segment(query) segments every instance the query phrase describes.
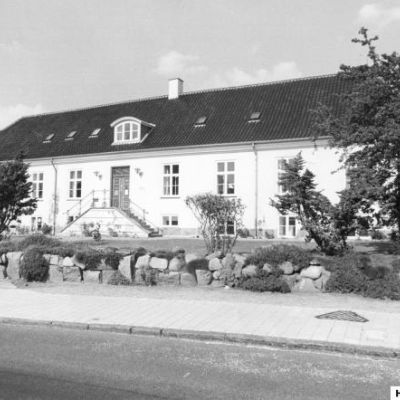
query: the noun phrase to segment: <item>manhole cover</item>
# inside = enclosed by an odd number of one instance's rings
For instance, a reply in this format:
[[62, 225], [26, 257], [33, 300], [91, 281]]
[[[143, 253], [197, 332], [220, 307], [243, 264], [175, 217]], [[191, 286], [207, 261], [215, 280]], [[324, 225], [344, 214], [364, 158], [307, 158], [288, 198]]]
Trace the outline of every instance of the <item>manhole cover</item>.
[[357, 322], [368, 322], [368, 319], [365, 318], [352, 311], [346, 311], [338, 310], [340, 311], [336, 311], [316, 316], [316, 318], [321, 319], [328, 319], [339, 320]]

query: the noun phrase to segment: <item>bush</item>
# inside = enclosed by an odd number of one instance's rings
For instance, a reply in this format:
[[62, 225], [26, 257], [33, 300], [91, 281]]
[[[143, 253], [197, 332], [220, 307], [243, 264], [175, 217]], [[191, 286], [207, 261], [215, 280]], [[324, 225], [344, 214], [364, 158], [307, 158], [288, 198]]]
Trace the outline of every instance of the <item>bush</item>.
[[377, 230], [373, 229], [370, 234], [371, 238], [371, 239], [376, 240], [382, 240], [387, 239], [387, 236], [381, 231]]
[[122, 285], [127, 286], [131, 285], [131, 281], [127, 278], [119, 271], [117, 270], [111, 275], [107, 283], [107, 284], [114, 285]]
[[61, 246], [62, 244], [60, 240], [50, 237], [46, 236], [43, 234], [34, 234], [28, 236], [18, 243], [17, 248], [18, 246], [18, 250], [22, 251], [28, 247], [33, 245], [35, 246], [39, 246], [47, 249]]
[[47, 260], [43, 257], [43, 253], [41, 249], [34, 246], [29, 246], [26, 250], [21, 261], [20, 266], [20, 276], [28, 282], [35, 281], [43, 282], [47, 280], [48, 276], [49, 268], [49, 264]]
[[248, 290], [258, 292], [264, 292], [268, 291], [271, 292], [290, 293], [291, 291], [289, 286], [286, 281], [281, 278], [278, 274], [273, 273], [271, 274], [267, 274], [263, 272], [260, 272], [259, 276], [245, 279], [239, 283], [239, 287]]
[[150, 253], [150, 256], [159, 258], [166, 259], [169, 261], [173, 258], [175, 254], [171, 251], [165, 250], [158, 250]]
[[109, 250], [104, 252], [104, 260], [105, 264], [111, 267], [112, 269], [117, 270], [119, 265], [120, 261], [124, 256], [116, 251], [117, 250]]
[[52, 232], [52, 227], [49, 225], [45, 223], [44, 223], [41, 229], [42, 234], [46, 235], [50, 235]]
[[76, 252], [75, 255], [77, 261], [84, 264], [85, 265], [85, 269], [90, 270], [95, 270], [100, 264], [103, 256], [102, 253], [97, 250], [89, 248], [85, 249], [81, 249]]
[[261, 269], [265, 263], [268, 263], [275, 267], [286, 261], [289, 261], [299, 266], [301, 269], [309, 266], [312, 256], [310, 252], [299, 247], [298, 246], [281, 244], [282, 245], [275, 245], [270, 247], [266, 247], [256, 248], [252, 254], [246, 258], [245, 266], [251, 264], [256, 265]]
[[0, 241], [0, 254], [5, 253], [16, 251], [17, 251], [17, 244], [14, 242], [7, 240], [3, 240], [5, 241]]
[[400, 300], [400, 278], [396, 273], [382, 266], [373, 267], [368, 256], [354, 253], [350, 253], [343, 257], [337, 258], [337, 265], [326, 285], [326, 292], [352, 293], [359, 294], [366, 297], [377, 298], [388, 298], [394, 300]]

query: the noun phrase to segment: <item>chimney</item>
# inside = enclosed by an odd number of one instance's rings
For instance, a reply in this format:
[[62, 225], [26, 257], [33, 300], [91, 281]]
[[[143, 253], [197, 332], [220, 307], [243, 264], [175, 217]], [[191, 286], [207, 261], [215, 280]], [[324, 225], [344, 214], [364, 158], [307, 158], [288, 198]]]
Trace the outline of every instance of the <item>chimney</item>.
[[179, 78], [169, 79], [169, 83], [168, 100], [180, 98], [178, 97], [183, 94], [183, 80]]

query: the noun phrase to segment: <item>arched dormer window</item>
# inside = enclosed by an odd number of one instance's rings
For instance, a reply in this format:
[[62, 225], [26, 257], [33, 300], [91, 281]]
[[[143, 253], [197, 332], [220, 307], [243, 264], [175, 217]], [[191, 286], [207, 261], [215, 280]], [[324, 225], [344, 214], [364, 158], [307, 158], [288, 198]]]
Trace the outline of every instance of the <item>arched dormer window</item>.
[[123, 117], [113, 122], [111, 125], [114, 129], [114, 139], [113, 144], [124, 144], [139, 143], [141, 140], [141, 121], [135, 118], [131, 117]]

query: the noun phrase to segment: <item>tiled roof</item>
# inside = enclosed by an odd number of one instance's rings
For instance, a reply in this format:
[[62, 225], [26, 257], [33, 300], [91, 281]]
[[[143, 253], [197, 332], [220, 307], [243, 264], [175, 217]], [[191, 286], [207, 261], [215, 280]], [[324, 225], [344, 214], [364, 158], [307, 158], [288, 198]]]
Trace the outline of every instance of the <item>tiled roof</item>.
[[[310, 111], [320, 102], [338, 109], [339, 101], [335, 93], [343, 92], [350, 83], [333, 75], [239, 87], [195, 92], [183, 94], [178, 99], [170, 100], [166, 96], [56, 113], [46, 114], [22, 118], [12, 125], [0, 132], [0, 160], [10, 159], [23, 149], [27, 158], [37, 158], [112, 152], [123, 150], [139, 151], [145, 149], [260, 141], [306, 138], [310, 137], [311, 118]], [[143, 143], [112, 146], [113, 138], [113, 128], [109, 125], [119, 117], [131, 116], [156, 125]], [[261, 112], [259, 122], [247, 122], [253, 112]], [[194, 122], [201, 116], [207, 116], [205, 125], [195, 127]], [[102, 128], [97, 138], [89, 140], [89, 134], [97, 128]], [[72, 131], [77, 131], [72, 141], [64, 141], [65, 137]], [[44, 138], [53, 133], [56, 134], [50, 143], [43, 143]]]

